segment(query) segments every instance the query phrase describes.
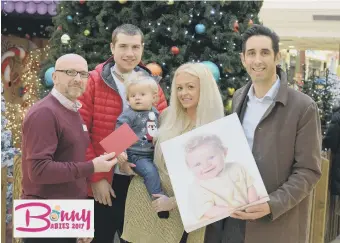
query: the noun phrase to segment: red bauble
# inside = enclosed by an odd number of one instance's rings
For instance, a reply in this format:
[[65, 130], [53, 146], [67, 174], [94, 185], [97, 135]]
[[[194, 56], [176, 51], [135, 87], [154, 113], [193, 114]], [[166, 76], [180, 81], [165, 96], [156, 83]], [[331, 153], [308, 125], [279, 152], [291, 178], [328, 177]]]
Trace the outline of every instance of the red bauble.
[[29, 87], [26, 85], [23, 89], [22, 93], [23, 91], [23, 95], [24, 94], [28, 92], [29, 91]]
[[62, 26], [58, 26], [57, 29], [58, 30], [62, 30]]
[[234, 32], [239, 32], [239, 26], [238, 21], [235, 21], [233, 28], [234, 27], [233, 31], [234, 29]]
[[178, 47], [174, 46], [171, 48], [171, 50], [172, 54], [176, 55], [179, 54], [180, 51]]
[[85, 2], [85, 0], [79, 0], [80, 5], [81, 4], [84, 4]]

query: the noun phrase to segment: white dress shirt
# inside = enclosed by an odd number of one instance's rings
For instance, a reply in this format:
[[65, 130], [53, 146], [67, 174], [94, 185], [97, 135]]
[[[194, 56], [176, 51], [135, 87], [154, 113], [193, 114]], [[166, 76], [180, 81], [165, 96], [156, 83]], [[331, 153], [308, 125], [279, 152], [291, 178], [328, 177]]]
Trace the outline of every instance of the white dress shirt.
[[115, 68], [115, 66], [111, 67], [111, 74], [115, 82], [119, 93], [123, 103], [123, 110], [127, 108], [128, 108], [128, 103], [126, 95], [126, 90], [125, 85], [122, 81], [118, 79], [114, 72]]
[[68, 109], [73, 111], [76, 112], [82, 107], [82, 104], [78, 101], [73, 102], [67, 98], [62, 94], [54, 88], [53, 88], [51, 92], [51, 96], [52, 94], [62, 105]]
[[279, 89], [280, 85], [280, 80], [277, 75], [277, 80], [263, 98], [258, 98], [255, 96], [253, 84], [250, 88], [248, 94], [249, 100], [248, 100], [246, 109], [242, 124], [244, 132], [248, 142], [251, 151], [253, 147], [254, 136], [255, 130], [261, 119], [267, 110], [271, 105], [274, 101]]

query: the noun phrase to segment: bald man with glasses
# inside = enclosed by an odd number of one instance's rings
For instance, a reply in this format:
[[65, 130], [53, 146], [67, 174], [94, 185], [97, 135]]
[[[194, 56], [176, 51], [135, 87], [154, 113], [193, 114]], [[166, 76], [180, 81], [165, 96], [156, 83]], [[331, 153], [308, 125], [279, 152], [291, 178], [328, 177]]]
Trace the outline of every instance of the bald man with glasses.
[[[85, 124], [78, 111], [81, 106], [77, 99], [85, 90], [87, 81], [89, 74], [86, 60], [80, 56], [75, 54], [66, 54], [57, 60], [55, 66], [55, 71], [52, 76], [54, 84], [54, 87], [49, 95], [32, 106], [28, 112], [23, 122], [22, 139], [22, 171], [23, 175], [22, 184], [23, 188], [22, 195], [22, 199], [87, 199], [87, 180], [93, 173], [110, 171], [117, 161], [114, 157], [115, 153], [106, 154], [93, 159], [86, 162], [86, 150], [90, 142], [89, 135]], [[41, 238], [29, 238], [24, 240], [25, 243], [75, 243], [77, 242], [88, 243], [93, 239], [59, 238], [54, 239], [52, 238], [45, 239]]]

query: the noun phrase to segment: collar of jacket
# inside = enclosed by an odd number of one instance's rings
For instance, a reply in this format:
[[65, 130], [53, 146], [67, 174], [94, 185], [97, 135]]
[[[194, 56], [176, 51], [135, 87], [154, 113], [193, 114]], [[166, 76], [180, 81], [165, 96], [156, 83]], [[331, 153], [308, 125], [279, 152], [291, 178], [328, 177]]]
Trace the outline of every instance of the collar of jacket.
[[[235, 97], [234, 102], [235, 111], [239, 114], [241, 120], [241, 122], [243, 117], [248, 100], [248, 95], [247, 95], [253, 81], [249, 81], [245, 86], [241, 88], [239, 94]], [[280, 103], [285, 106], [286, 106], [288, 99], [288, 89], [287, 76], [283, 70], [281, 68], [277, 67], [277, 73], [280, 79], [280, 86], [277, 94], [274, 100], [275, 103]]]
[[[112, 76], [111, 71], [111, 67], [115, 65], [114, 59], [112, 55], [105, 63], [104, 63], [102, 71], [101, 76], [105, 83], [113, 89], [118, 92], [118, 89], [116, 84]], [[148, 73], [148, 74], [154, 78], [157, 83], [159, 82], [159, 77], [157, 76], [152, 76], [151, 72], [148, 68], [147, 69], [141, 61], [134, 69], [135, 72], [141, 71], [142, 70]]]

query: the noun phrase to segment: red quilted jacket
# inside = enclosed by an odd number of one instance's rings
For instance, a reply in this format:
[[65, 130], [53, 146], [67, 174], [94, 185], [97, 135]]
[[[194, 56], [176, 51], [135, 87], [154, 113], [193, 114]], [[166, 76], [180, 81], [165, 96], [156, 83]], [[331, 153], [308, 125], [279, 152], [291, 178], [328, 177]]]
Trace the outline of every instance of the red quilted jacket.
[[[110, 70], [114, 63], [113, 58], [111, 58], [104, 63], [98, 65], [94, 70], [90, 72], [90, 77], [89, 77], [86, 90], [79, 100], [83, 105], [79, 111], [87, 126], [91, 140], [91, 144], [87, 150], [86, 159], [91, 160], [105, 152], [99, 143], [103, 139], [107, 136], [114, 130], [118, 116], [121, 115], [123, 103]], [[105, 178], [111, 185], [112, 181], [114, 168], [109, 173], [94, 173], [90, 179], [91, 182], [95, 182]], [[161, 87], [159, 87], [159, 101], [157, 107], [158, 111], [161, 112], [167, 107], [167, 103]], [[140, 65], [135, 68], [138, 69], [143, 69], [150, 73], [148, 69], [141, 65]], [[92, 191], [89, 185], [88, 191], [90, 196], [93, 196]]]

